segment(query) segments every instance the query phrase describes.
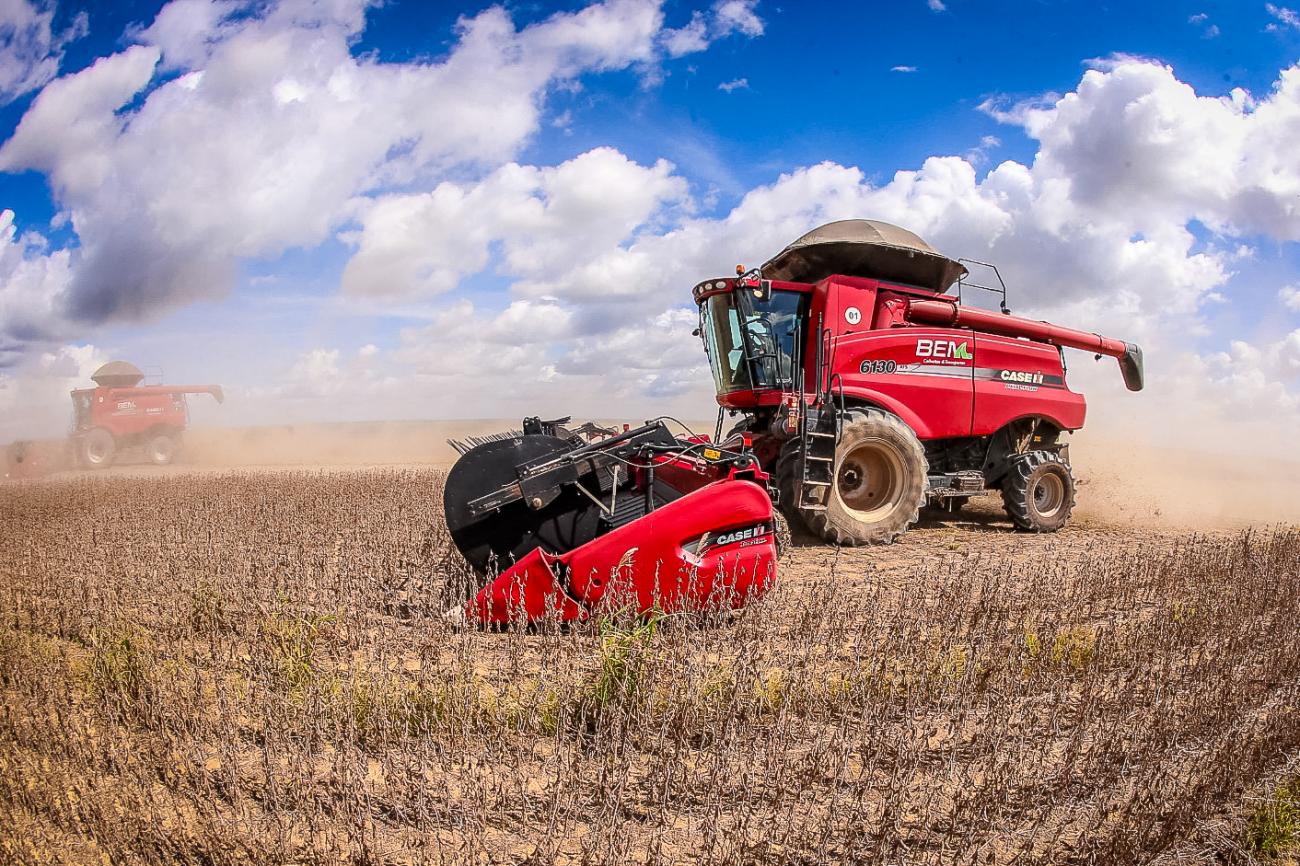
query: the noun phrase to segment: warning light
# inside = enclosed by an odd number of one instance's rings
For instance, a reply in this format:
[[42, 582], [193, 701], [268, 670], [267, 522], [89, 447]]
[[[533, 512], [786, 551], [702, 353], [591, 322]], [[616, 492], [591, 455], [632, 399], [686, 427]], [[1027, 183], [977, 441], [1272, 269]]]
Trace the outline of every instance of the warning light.
[[737, 264], [735, 268], [735, 272], [739, 277], [745, 273], [745, 269], [743, 264]]

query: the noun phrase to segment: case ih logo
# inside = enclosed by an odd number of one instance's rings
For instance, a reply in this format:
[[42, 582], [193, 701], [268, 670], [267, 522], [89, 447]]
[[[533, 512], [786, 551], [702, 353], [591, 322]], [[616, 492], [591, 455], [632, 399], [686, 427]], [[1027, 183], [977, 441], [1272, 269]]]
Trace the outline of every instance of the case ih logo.
[[724, 533], [711, 537], [708, 533], [703, 537], [697, 547], [697, 554], [701, 555], [713, 548], [739, 543], [743, 546], [757, 543], [773, 531], [768, 523], [761, 523], [753, 526]]
[[999, 373], [1001, 381], [1006, 382], [1037, 385], [1043, 383], [1044, 379], [1044, 375], [1039, 372], [1003, 370]]
[[967, 342], [958, 343], [954, 341], [925, 339], [918, 339], [916, 346], [916, 355], [919, 357], [968, 360], [972, 359]]

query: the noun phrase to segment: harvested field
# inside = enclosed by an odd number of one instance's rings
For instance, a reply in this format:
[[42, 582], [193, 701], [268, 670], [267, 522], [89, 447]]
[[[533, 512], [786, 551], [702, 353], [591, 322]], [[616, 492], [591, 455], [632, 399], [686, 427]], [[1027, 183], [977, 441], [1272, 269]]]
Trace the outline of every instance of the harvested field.
[[571, 630], [496, 634], [454, 630], [441, 616], [465, 580], [441, 525], [441, 471], [424, 468], [65, 478], [0, 487], [0, 860], [65, 863], [881, 863], [1144, 862], [1159, 857], [1251, 857], [1249, 832], [1228, 821], [1209, 849], [1200, 840], [1207, 822], [1229, 816], [1300, 753], [1300, 532], [1282, 528], [1206, 535], [1082, 522], [1053, 537], [1015, 534], [988, 502], [963, 520], [926, 523], [890, 549], [837, 550], [808, 541], [789, 554], [777, 589], [735, 618], [605, 622]]

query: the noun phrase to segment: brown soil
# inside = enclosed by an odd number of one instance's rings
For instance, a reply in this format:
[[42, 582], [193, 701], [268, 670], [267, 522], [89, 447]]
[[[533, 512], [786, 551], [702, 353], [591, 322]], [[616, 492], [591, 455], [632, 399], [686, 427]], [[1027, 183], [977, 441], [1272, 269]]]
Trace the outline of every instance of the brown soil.
[[[799, 537], [773, 592], [739, 616], [500, 633], [455, 630], [442, 614], [465, 576], [440, 523], [441, 472], [428, 466], [374, 469], [79, 474], [0, 487], [0, 861], [49, 862], [659, 863], [1138, 862], [1184, 850], [1206, 819], [1224, 815], [1300, 750], [1300, 534], [1287, 530], [1201, 534], [1086, 515], [1055, 536], [1016, 534], [990, 497], [958, 519], [923, 523], [891, 548], [835, 549]], [[1233, 824], [1216, 838], [1220, 852], [1245, 843]]]

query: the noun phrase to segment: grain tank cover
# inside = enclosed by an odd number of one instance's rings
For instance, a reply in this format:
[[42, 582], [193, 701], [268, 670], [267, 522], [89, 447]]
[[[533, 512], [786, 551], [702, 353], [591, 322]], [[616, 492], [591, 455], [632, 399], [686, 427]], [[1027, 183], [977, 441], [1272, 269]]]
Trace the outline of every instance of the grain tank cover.
[[762, 266], [763, 278], [801, 282], [815, 282], [835, 274], [896, 282], [945, 293], [956, 280], [968, 272], [963, 265], [942, 255], [914, 233], [886, 222], [862, 219], [851, 219], [828, 223], [803, 235]]
[[120, 388], [131, 388], [139, 384], [144, 379], [144, 374], [136, 367], [128, 362], [118, 360], [109, 362], [102, 366], [90, 377], [99, 387]]

